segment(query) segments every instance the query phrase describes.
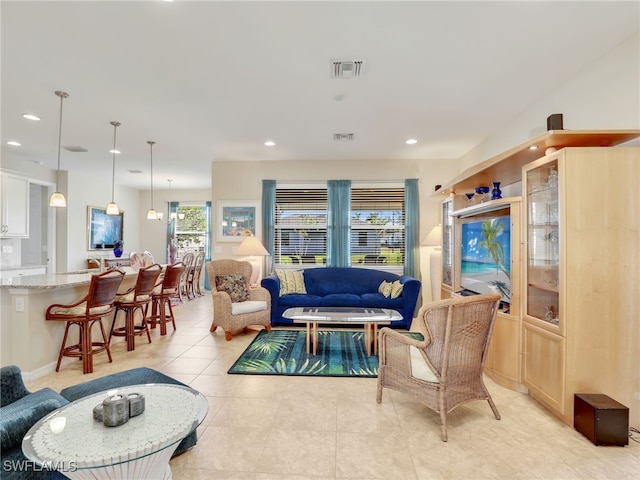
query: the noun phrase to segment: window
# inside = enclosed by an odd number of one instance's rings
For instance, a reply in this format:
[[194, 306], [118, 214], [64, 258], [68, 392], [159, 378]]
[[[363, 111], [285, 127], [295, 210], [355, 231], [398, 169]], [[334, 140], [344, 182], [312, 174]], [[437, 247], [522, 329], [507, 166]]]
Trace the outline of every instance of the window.
[[[372, 267], [402, 273], [404, 265], [404, 228], [405, 220], [404, 187], [372, 188], [351, 188], [351, 262], [353, 266]], [[276, 188], [275, 249], [274, 259], [276, 265], [307, 264], [326, 264], [327, 244], [327, 188]]]
[[178, 247], [178, 259], [183, 257], [184, 253], [191, 252], [195, 253], [204, 252], [208, 252], [209, 232], [207, 211], [207, 207], [203, 205], [197, 205], [179, 204], [177, 211], [178, 217], [176, 221], [176, 236]]
[[351, 223], [352, 236], [351, 245], [352, 266], [360, 265], [367, 266], [371, 264], [400, 267], [404, 265], [404, 221], [405, 217], [404, 188], [352, 188], [351, 195], [351, 208], [352, 212]]
[[290, 264], [315, 263], [322, 264], [326, 262], [327, 189], [312, 189], [282, 188], [276, 190], [275, 246], [274, 260], [276, 264]]

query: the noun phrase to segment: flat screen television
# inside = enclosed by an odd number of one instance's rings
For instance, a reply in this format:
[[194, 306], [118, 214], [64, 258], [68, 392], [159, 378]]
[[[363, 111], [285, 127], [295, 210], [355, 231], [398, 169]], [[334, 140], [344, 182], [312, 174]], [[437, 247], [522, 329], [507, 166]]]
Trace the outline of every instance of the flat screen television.
[[500, 293], [504, 303], [510, 303], [511, 291], [511, 223], [509, 215], [496, 215], [475, 219], [469, 219], [461, 224], [461, 287], [469, 292], [478, 294], [487, 293]]

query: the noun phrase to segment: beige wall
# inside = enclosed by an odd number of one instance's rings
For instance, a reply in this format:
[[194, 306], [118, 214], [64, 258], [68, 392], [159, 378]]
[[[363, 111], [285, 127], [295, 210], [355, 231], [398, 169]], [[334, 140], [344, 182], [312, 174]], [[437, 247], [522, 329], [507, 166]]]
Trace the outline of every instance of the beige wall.
[[[439, 209], [441, 198], [433, 195], [435, 185], [444, 183], [458, 173], [457, 162], [449, 160], [422, 160], [358, 161], [307, 161], [303, 162], [285, 161], [212, 162], [212, 188], [211, 192], [212, 204], [213, 226], [219, 225], [217, 202], [233, 200], [254, 202], [260, 207], [262, 191], [262, 179], [270, 179], [287, 184], [303, 184], [324, 183], [328, 180], [348, 179], [355, 183], [395, 182], [401, 184], [408, 178], [418, 178], [420, 194], [420, 239], [424, 238], [435, 224], [439, 223]], [[430, 299], [430, 288], [428, 262], [429, 249], [421, 247], [421, 264], [424, 301]], [[222, 251], [213, 254], [213, 258], [234, 258], [233, 250], [238, 244], [218, 241], [214, 234], [213, 245]]]

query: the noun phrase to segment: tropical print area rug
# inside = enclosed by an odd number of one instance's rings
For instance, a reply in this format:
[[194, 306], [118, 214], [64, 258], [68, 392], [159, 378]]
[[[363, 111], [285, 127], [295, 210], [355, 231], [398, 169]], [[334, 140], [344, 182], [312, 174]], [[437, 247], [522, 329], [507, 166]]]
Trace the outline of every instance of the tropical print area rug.
[[[291, 375], [298, 376], [338, 376], [361, 377], [378, 377], [378, 356], [367, 356], [363, 331], [322, 330], [318, 332], [318, 344], [317, 355], [306, 354], [306, 330], [273, 330], [269, 333], [262, 329], [256, 337], [230, 369], [229, 374]], [[423, 338], [419, 333], [412, 333], [413, 338]]]

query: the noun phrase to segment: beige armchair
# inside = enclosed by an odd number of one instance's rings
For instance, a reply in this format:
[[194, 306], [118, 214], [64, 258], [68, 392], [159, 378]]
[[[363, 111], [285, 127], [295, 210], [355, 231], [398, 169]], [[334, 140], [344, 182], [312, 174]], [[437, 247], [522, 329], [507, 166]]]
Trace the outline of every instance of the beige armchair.
[[489, 294], [438, 301], [425, 305], [418, 312], [418, 325], [424, 337], [423, 341], [410, 338], [389, 328], [381, 328], [379, 336], [380, 352], [377, 397], [377, 402], [381, 403], [383, 387], [394, 389], [412, 396], [440, 415], [442, 440], [447, 442], [447, 414], [460, 405], [472, 400], [487, 400], [496, 418], [500, 420], [500, 414], [483, 382], [483, 369], [494, 322], [501, 296], [496, 294]]
[[[232, 340], [232, 336], [244, 331], [251, 325], [263, 325], [267, 331], [271, 331], [270, 318], [271, 300], [269, 292], [262, 287], [250, 288], [250, 280], [253, 266], [247, 261], [240, 261], [228, 259], [211, 261], [206, 263], [207, 274], [209, 278], [213, 300], [213, 321], [209, 331], [213, 332], [220, 326], [225, 332], [226, 341]], [[237, 291], [228, 292], [218, 290], [224, 279], [240, 274], [243, 278], [244, 288], [237, 289], [248, 294], [248, 298], [243, 301], [232, 301], [231, 295], [237, 295]]]

